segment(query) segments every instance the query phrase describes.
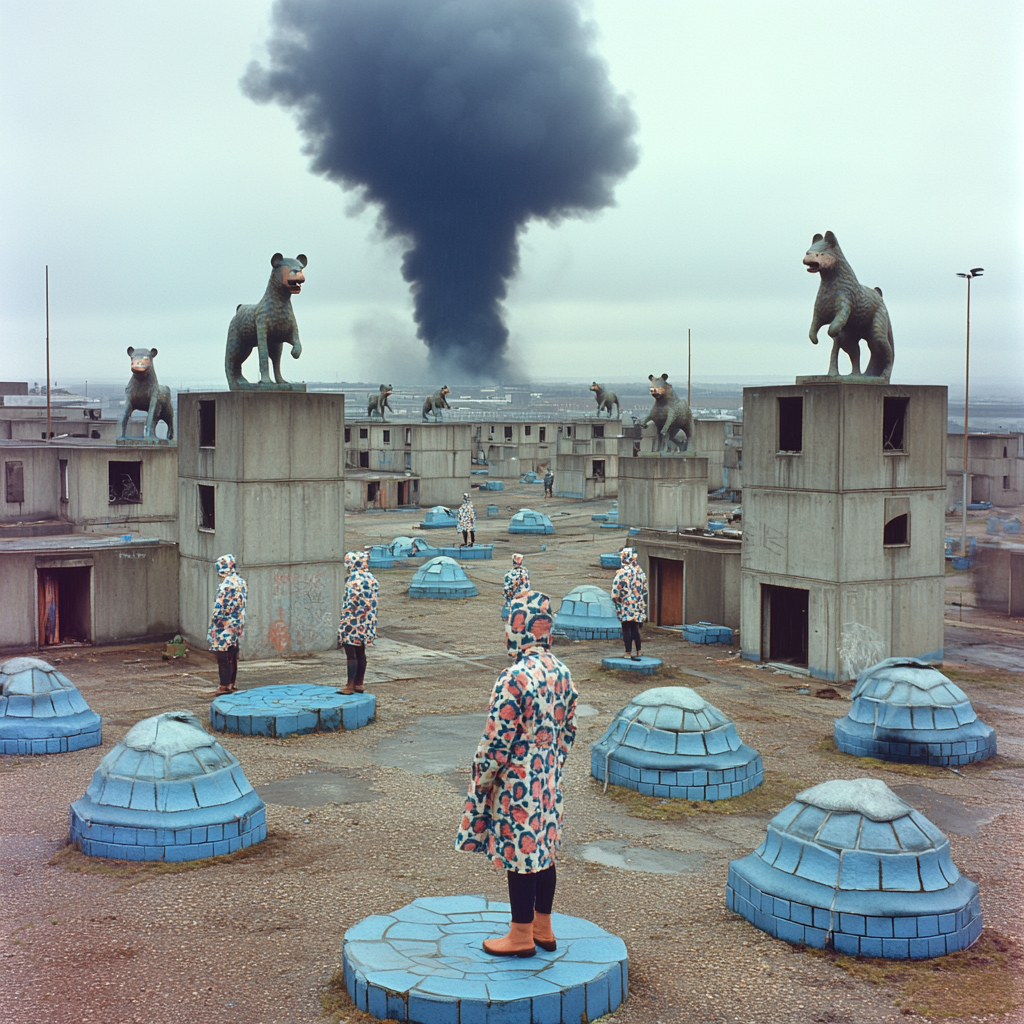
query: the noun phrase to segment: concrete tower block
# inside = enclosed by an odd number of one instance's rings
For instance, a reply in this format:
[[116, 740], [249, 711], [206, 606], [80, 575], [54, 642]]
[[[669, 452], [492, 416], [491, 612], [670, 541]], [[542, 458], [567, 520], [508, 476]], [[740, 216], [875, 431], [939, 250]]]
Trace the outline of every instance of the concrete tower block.
[[707, 458], [681, 455], [648, 454], [619, 459], [618, 522], [631, 527], [670, 530], [705, 527], [707, 520], [708, 462]]

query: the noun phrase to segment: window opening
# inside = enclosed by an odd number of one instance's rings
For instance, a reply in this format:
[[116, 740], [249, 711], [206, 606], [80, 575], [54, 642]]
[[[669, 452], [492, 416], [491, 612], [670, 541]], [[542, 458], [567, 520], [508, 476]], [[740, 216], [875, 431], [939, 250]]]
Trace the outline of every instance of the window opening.
[[359, 451], [359, 468], [369, 468], [369, 451]]
[[215, 488], [211, 485], [197, 485], [198, 495], [198, 529], [215, 531]]
[[216, 400], [202, 400], [198, 402], [199, 414], [199, 447], [204, 448], [216, 448]]
[[405, 469], [411, 471], [412, 463], [411, 452], [405, 452]]
[[802, 413], [803, 397], [798, 397], [778, 399], [778, 452], [802, 452]]
[[66, 504], [69, 500], [68, 460], [64, 459], [59, 459], [59, 466], [60, 502]]
[[359, 429], [359, 439], [368, 439], [368, 428], [363, 427]]
[[883, 401], [883, 427], [882, 431], [883, 451], [905, 451], [905, 426], [906, 416], [909, 399], [905, 398], [892, 398], [886, 397]]
[[1002, 456], [1004, 459], [1008, 457], [1008, 451], [1007, 446], [1004, 446]]
[[897, 516], [885, 523], [883, 537], [883, 546], [909, 546], [909, 512]]
[[390, 443], [390, 438], [391, 440], [390, 434], [391, 434], [390, 430], [383, 430], [383, 443], [387, 444]]
[[593, 430], [593, 438], [604, 438], [605, 434], [605, 427], [602, 425], [594, 425]]
[[571, 437], [572, 435], [572, 430], [571, 426], [566, 426], [565, 429], [565, 436], [567, 437]]
[[351, 439], [351, 427], [346, 426], [344, 430], [344, 439], [345, 443], [350, 443]]
[[593, 460], [592, 465], [592, 477], [604, 480], [605, 474], [605, 460]]
[[512, 426], [504, 426], [504, 440], [512, 440], [513, 434], [513, 430]]
[[[411, 445], [412, 441], [412, 429], [408, 426], [405, 430], [405, 445]], [[478, 437], [479, 435], [479, 429], [478, 431]]]
[[367, 503], [370, 504], [375, 505], [379, 503], [381, 488], [380, 482], [367, 482]]
[[1010, 478], [1008, 475], [1004, 475], [1002, 479], [1002, 486], [1005, 491], [1011, 489], [1010, 482]]
[[532, 425], [525, 425], [524, 432], [527, 437], [532, 435]]
[[137, 504], [142, 502], [141, 484], [142, 466], [142, 461], [113, 461], [108, 461], [108, 478], [109, 504]]
[[9, 503], [24, 503], [24, 474], [23, 461], [10, 461], [5, 463], [5, 500]]
[[546, 427], [539, 427], [539, 433], [538, 438], [541, 443], [546, 441]]

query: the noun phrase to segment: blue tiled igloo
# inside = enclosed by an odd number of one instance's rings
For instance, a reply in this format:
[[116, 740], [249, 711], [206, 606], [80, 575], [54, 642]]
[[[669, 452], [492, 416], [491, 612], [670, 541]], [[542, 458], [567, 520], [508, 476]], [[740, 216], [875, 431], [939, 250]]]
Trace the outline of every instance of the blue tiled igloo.
[[425, 513], [424, 518], [420, 525], [422, 529], [454, 528], [456, 521], [456, 517], [454, 513], [445, 506], [439, 505], [431, 508]]
[[510, 519], [508, 529], [509, 534], [554, 534], [554, 529], [551, 521], [548, 516], [530, 509], [524, 508], [515, 513]]
[[458, 562], [447, 556], [439, 556], [431, 559], [418, 568], [411, 579], [407, 595], [413, 598], [434, 598], [447, 599], [472, 597], [478, 595], [478, 590]]
[[29, 657], [10, 659], [0, 667], [0, 754], [40, 754], [68, 752], [101, 744], [101, 717], [92, 710], [71, 681], [45, 661]]
[[609, 593], [594, 585], [582, 585], [575, 588], [564, 597], [554, 620], [553, 631], [574, 640], [593, 639], [621, 639], [622, 629]]
[[[406, 536], [399, 536], [394, 538], [390, 546], [391, 553], [396, 558], [402, 558], [433, 557], [438, 552], [428, 542], [421, 538], [413, 538]], [[454, 524], [450, 515], [445, 525], [450, 526]]]
[[261, 841], [266, 837], [265, 805], [250, 786], [237, 759], [204, 729], [197, 716], [181, 710], [158, 715], [138, 722], [100, 763], [84, 796], [70, 805], [70, 838], [86, 855], [119, 859], [149, 861], [188, 861], [226, 854]]
[[602, 738], [591, 746], [591, 773], [597, 779], [655, 797], [713, 801], [738, 796], [762, 784], [763, 768], [759, 753], [741, 741], [730, 718], [688, 687], [656, 687], [639, 694], [617, 715]]
[[995, 756], [997, 745], [994, 729], [979, 720], [966, 694], [943, 674], [923, 661], [906, 658], [889, 658], [865, 670], [859, 677], [852, 693], [852, 704], [848, 715], [834, 722], [834, 738], [838, 749], [846, 753], [892, 761], [938, 765], [958, 765]]
[[934, 824], [899, 798], [880, 779], [829, 780], [796, 795], [796, 799], [769, 822], [766, 840], [756, 851], [729, 864], [726, 905], [762, 930], [785, 941], [856, 955], [902, 959], [942, 956], [968, 947], [981, 935], [982, 921], [977, 884], [961, 875], [952, 862], [948, 839]]

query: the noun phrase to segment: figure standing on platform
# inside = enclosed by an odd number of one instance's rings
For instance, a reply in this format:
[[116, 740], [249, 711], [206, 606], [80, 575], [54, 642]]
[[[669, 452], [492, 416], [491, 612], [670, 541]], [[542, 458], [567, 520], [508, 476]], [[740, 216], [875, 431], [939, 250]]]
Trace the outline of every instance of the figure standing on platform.
[[[613, 579], [611, 594], [617, 615], [622, 625], [622, 632], [626, 656], [637, 661], [641, 659], [641, 643], [640, 626], [647, 620], [648, 604], [648, 581], [645, 573], [639, 565], [635, 549], [627, 547], [620, 552], [621, 566]], [[631, 650], [634, 643], [636, 654], [631, 656]]]
[[243, 637], [247, 591], [246, 581], [237, 573], [235, 556], [228, 554], [218, 558], [215, 564], [216, 571], [221, 578], [214, 605], [208, 636], [209, 650], [216, 653], [219, 673], [219, 694], [234, 692], [236, 688], [237, 669], [240, 643]]
[[505, 574], [503, 588], [504, 604], [502, 614], [502, 620], [507, 621], [511, 602], [516, 596], [530, 589], [530, 583], [528, 571], [523, 565], [523, 554], [512, 554], [512, 568]]
[[545, 469], [543, 480], [544, 488], [544, 494], [545, 500], [549, 499], [553, 497], [553, 493], [554, 475], [549, 465]]
[[484, 951], [495, 956], [532, 957], [536, 946], [551, 952], [557, 948], [550, 921], [556, 884], [555, 858], [562, 839], [562, 770], [575, 736], [574, 712], [577, 694], [568, 668], [549, 650], [553, 617], [548, 596], [528, 590], [512, 599], [506, 631], [509, 652], [517, 661], [499, 675], [494, 686], [484, 733], [475, 756], [462, 824], [455, 843], [457, 850], [485, 853], [498, 870], [506, 870], [511, 907], [511, 929], [505, 937], [484, 941]]
[[462, 503], [457, 511], [457, 530], [461, 531], [463, 542], [460, 547], [468, 546], [473, 548], [475, 541], [475, 507], [471, 502], [469, 493], [464, 493]]
[[366, 668], [366, 648], [374, 643], [376, 632], [379, 584], [376, 578], [369, 570], [369, 551], [349, 551], [344, 559], [348, 574], [338, 630], [338, 641], [345, 651], [347, 663], [347, 685], [338, 692], [344, 695], [364, 692], [364, 680]]

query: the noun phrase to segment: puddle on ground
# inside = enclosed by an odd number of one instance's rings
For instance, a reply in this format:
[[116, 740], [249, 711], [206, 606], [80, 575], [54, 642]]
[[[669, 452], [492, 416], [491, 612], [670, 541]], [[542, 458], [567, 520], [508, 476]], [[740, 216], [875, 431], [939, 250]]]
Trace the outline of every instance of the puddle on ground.
[[979, 835], [979, 827], [994, 820], [1003, 809], [965, 804], [955, 798], [918, 784], [909, 784], [892, 787], [893, 792], [921, 813], [944, 832], [951, 832], [963, 837], [975, 837]]
[[356, 773], [313, 771], [256, 787], [256, 794], [267, 803], [301, 808], [318, 807], [331, 803], [352, 804], [381, 800], [383, 794], [373, 789], [371, 784]]
[[574, 855], [589, 862], [625, 870], [659, 874], [677, 874], [700, 871], [705, 866], [704, 854], [663, 849], [655, 849], [644, 847], [631, 847], [617, 840], [604, 840], [577, 847], [572, 851]]
[[575, 717], [587, 717], [594, 716], [599, 714], [599, 709], [591, 705], [584, 703], [577, 703], [575, 706]]
[[376, 765], [400, 768], [413, 774], [447, 776], [459, 769], [467, 770], [471, 764], [481, 737], [487, 716], [482, 713], [462, 716], [428, 716], [418, 719], [414, 724], [383, 740], [374, 748], [373, 761]]

